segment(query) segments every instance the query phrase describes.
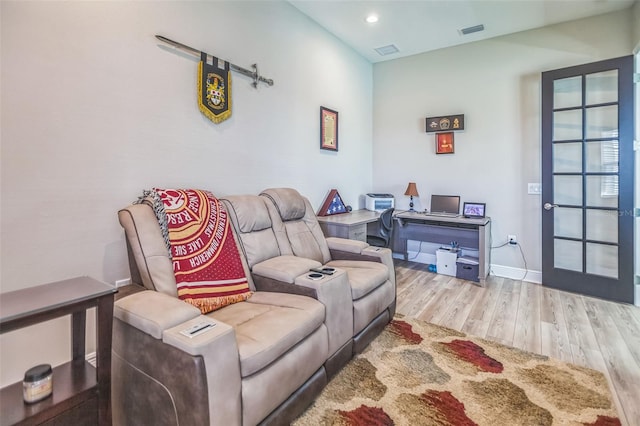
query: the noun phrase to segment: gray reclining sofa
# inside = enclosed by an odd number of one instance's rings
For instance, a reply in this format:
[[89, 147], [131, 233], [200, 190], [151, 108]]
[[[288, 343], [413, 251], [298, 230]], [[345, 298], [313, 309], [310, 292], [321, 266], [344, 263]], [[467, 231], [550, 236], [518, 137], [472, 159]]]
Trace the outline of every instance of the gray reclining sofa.
[[[248, 300], [230, 305], [204, 315], [196, 308], [178, 299], [172, 262], [159, 225], [150, 203], [135, 204], [118, 211], [119, 221], [125, 230], [132, 280], [145, 289], [116, 301], [114, 312], [112, 379], [113, 420], [116, 425], [232, 425], [287, 424], [305, 410], [337, 371], [368, 344], [393, 317], [396, 297], [395, 274], [390, 251], [355, 241], [323, 237], [308, 200], [292, 189], [267, 189], [260, 195], [227, 196], [221, 199], [231, 219], [233, 232], [253, 294]], [[216, 324], [210, 331], [192, 338], [185, 337], [180, 331], [204, 322]], [[310, 268], [333, 267], [334, 273], [315, 280], [309, 277]]]

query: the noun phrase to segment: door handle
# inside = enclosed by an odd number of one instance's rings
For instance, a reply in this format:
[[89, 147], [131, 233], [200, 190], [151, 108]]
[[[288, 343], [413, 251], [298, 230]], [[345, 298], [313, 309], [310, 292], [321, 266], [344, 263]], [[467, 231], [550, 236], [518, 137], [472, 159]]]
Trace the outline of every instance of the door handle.
[[557, 204], [553, 204], [546, 202], [548, 203], [545, 203], [543, 207], [544, 207], [545, 210], [550, 210], [559, 206]]

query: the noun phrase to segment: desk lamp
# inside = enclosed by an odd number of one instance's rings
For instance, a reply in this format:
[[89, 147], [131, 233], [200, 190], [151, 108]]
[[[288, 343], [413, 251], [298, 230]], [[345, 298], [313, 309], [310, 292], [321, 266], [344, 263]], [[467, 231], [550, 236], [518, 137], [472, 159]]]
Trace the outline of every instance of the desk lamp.
[[404, 195], [410, 196], [410, 205], [409, 203], [410, 209], [409, 208], [410, 213], [415, 211], [413, 207], [414, 207], [413, 198], [415, 196], [419, 196], [416, 185], [414, 182], [410, 182], [408, 185]]

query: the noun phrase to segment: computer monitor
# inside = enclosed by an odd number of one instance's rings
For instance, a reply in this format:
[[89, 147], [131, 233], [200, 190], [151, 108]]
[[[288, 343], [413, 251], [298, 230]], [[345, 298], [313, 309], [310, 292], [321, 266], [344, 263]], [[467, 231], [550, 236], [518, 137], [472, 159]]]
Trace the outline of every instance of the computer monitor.
[[459, 214], [460, 200], [460, 196], [436, 195], [431, 195], [431, 213], [442, 213]]
[[463, 209], [463, 214], [465, 218], [485, 218], [485, 213], [486, 203], [464, 202]]

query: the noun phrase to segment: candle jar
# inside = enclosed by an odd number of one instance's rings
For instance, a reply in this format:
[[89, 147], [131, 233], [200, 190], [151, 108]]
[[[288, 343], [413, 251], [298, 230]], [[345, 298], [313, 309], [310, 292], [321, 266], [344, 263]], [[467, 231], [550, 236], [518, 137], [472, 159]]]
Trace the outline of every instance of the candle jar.
[[48, 397], [52, 394], [53, 387], [52, 378], [52, 369], [50, 364], [42, 364], [31, 368], [25, 372], [23, 383], [23, 398], [26, 403], [34, 403], [42, 400]]

